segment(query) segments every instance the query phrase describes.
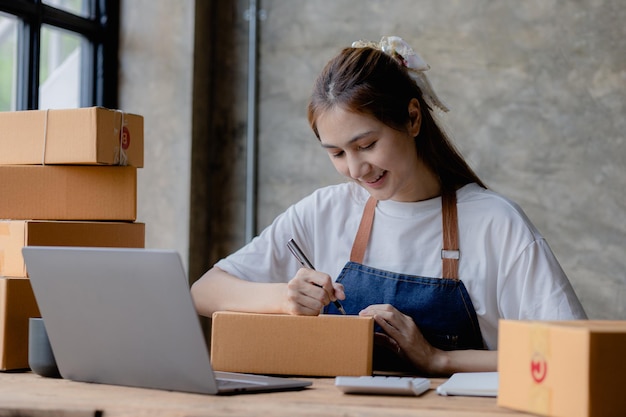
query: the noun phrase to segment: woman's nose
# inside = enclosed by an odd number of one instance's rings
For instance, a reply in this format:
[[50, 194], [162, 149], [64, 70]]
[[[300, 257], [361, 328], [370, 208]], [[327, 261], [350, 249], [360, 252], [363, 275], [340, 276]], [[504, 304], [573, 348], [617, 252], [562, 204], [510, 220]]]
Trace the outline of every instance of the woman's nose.
[[355, 180], [363, 177], [368, 171], [371, 167], [368, 163], [357, 156], [349, 156], [348, 159], [348, 169], [350, 177]]

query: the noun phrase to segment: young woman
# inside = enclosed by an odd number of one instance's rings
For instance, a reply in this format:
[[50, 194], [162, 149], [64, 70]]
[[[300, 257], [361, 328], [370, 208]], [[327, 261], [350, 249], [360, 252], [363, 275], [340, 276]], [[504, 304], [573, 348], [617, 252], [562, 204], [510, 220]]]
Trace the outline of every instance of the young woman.
[[[198, 313], [209, 316], [219, 310], [310, 315], [338, 313], [333, 301], [340, 300], [347, 313], [374, 317], [377, 327], [375, 369], [408, 371], [443, 376], [456, 372], [496, 370], [497, 328], [499, 319], [585, 319], [585, 313], [568, 280], [545, 240], [517, 205], [485, 187], [448, 140], [433, 118], [434, 107], [447, 111], [432, 90], [424, 73], [429, 67], [401, 38], [387, 37], [378, 44], [359, 43], [343, 50], [327, 64], [315, 83], [308, 111], [309, 123], [335, 168], [351, 181], [322, 188], [290, 207], [246, 247], [220, 261], [191, 287]], [[317, 269], [301, 268], [285, 244], [293, 237]]]

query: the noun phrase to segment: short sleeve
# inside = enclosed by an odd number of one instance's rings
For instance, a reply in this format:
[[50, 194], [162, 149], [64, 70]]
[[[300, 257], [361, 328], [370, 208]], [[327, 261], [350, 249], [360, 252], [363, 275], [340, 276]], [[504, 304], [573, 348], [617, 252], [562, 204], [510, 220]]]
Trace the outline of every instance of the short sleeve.
[[298, 268], [296, 261], [290, 258], [286, 244], [289, 239], [295, 236], [301, 235], [297, 227], [299, 223], [296, 210], [293, 206], [276, 218], [273, 222], [248, 244], [227, 257], [219, 261], [214, 265], [230, 274], [245, 280], [259, 282], [286, 282], [290, 280]]
[[523, 251], [513, 264], [499, 289], [499, 307], [501, 317], [506, 319], [533, 320], [572, 320], [587, 319], [586, 314], [567, 277], [547, 243], [542, 237], [531, 242]]

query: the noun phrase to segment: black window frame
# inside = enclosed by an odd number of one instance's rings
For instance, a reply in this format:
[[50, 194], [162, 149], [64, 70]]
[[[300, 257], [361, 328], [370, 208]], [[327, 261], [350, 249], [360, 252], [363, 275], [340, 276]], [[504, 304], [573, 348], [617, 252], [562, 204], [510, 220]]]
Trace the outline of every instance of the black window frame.
[[39, 76], [41, 49], [41, 29], [44, 24], [80, 35], [86, 40], [81, 66], [80, 107], [100, 106], [110, 108], [117, 108], [118, 96], [118, 60], [120, 0], [85, 0], [88, 4], [88, 16], [83, 17], [46, 4], [39, 0], [0, 0], [0, 11], [18, 18], [17, 93], [16, 110], [31, 110], [39, 108]]

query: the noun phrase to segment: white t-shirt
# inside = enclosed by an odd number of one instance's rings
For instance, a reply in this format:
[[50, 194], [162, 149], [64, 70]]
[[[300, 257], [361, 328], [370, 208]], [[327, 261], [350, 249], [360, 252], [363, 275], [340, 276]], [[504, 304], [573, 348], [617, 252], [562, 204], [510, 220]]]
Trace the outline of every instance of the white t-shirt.
[[[486, 345], [490, 349], [497, 349], [497, 328], [499, 319], [569, 320], [585, 319], [586, 315], [566, 276], [545, 240], [517, 205], [500, 195], [475, 184], [469, 184], [457, 191], [460, 254], [459, 275], [472, 300]], [[288, 282], [300, 266], [285, 245], [293, 237], [316, 268], [336, 279], [348, 259], [369, 193], [355, 183], [349, 182], [319, 189], [290, 207], [258, 236], [238, 251], [218, 262], [216, 266], [242, 279], [260, 282]], [[441, 197], [415, 202], [378, 201], [371, 234], [363, 263], [372, 267], [399, 273], [428, 277], [442, 277], [442, 238]]]

